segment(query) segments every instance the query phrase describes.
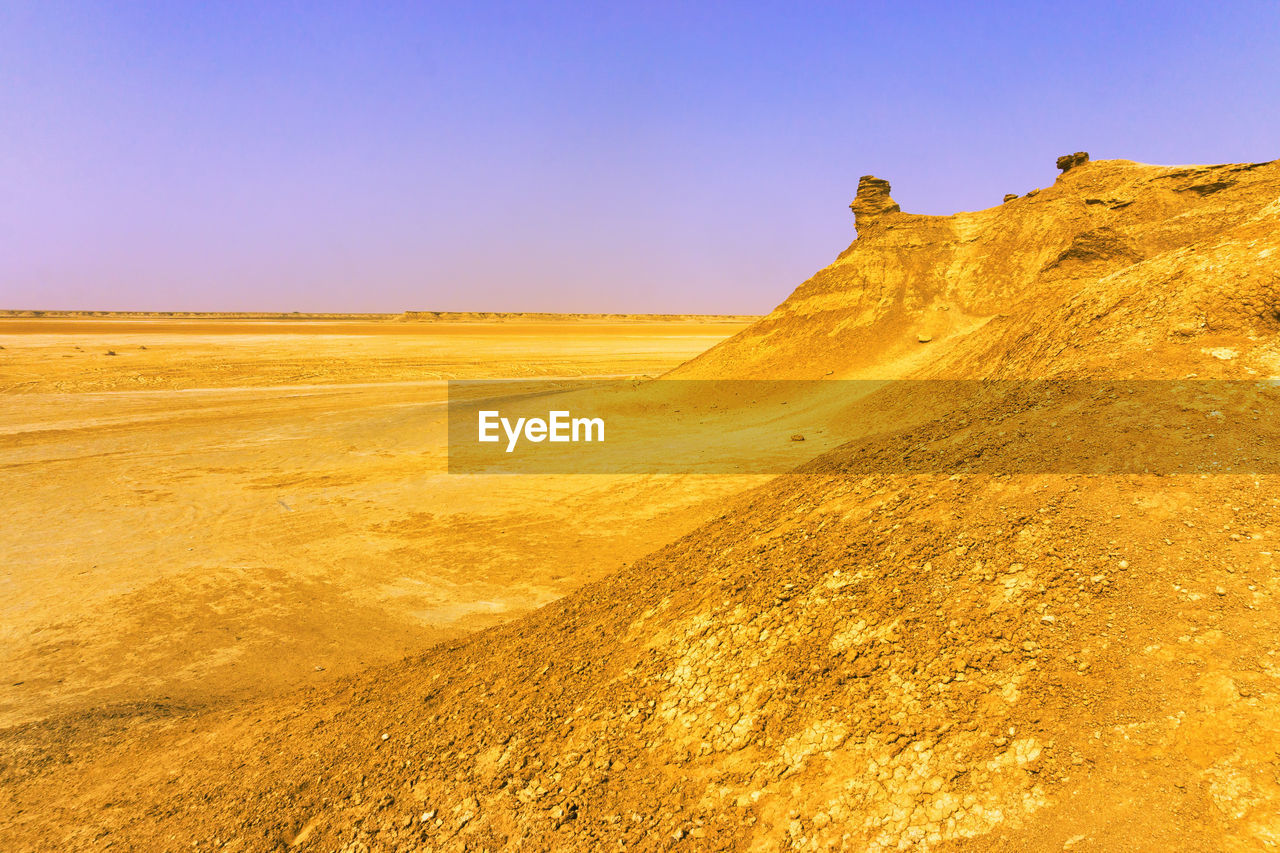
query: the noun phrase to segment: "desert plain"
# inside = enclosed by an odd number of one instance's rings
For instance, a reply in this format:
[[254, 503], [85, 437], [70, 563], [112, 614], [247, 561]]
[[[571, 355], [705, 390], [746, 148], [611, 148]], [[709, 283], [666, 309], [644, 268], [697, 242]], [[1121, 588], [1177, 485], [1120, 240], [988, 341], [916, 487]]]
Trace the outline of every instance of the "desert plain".
[[[903, 212], [885, 179], [864, 175], [852, 205], [857, 238], [762, 319], [399, 317], [370, 332], [371, 318], [237, 318], [201, 328], [199, 318], [15, 317], [0, 341], [5, 644], [0, 727], [0, 837], [14, 850], [396, 851], [609, 850], [1252, 853], [1280, 847], [1280, 535], [1274, 407], [1280, 392], [1280, 161], [1162, 167], [1077, 153], [1058, 158], [1051, 186], [992, 190], [992, 207], [940, 217]], [[769, 457], [794, 462], [784, 475], [447, 475], [444, 379], [633, 379], [640, 395], [654, 377], [690, 381], [807, 382], [834, 389], [799, 413], [805, 441], [791, 441], [775, 406], [745, 425]], [[979, 396], [903, 396], [893, 387], [847, 396], [843, 380], [901, 380], [934, 389], [976, 382]], [[1228, 387], [1223, 404], [1202, 404], [1204, 387]], [[1164, 435], [1130, 429], [1152, 413]], [[713, 401], [682, 416], [714, 421]], [[869, 430], [839, 433], [860, 412]]]
[[663, 373], [744, 327], [749, 318], [492, 317], [456, 315], [445, 318], [23, 315], [0, 316], [0, 489], [4, 497], [0, 582], [0, 728], [95, 708], [157, 703], [192, 706], [323, 682], [526, 613], [692, 529], [713, 512], [717, 500], [759, 478], [644, 476], [449, 476], [446, 471], [445, 397], [448, 378], [646, 377]]

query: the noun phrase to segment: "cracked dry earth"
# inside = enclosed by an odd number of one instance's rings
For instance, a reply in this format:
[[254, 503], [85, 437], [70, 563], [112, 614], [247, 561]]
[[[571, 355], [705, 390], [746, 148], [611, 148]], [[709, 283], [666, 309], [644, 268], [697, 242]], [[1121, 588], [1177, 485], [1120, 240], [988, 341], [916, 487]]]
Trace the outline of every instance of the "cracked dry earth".
[[[968, 410], [947, 406], [897, 433], [840, 448], [727, 502], [722, 515], [662, 549], [519, 620], [293, 697], [201, 711], [154, 707], [52, 720], [0, 733], [4, 759], [0, 830], [16, 849], [445, 851], [584, 850], [1258, 851], [1280, 846], [1280, 624], [1276, 474], [1070, 473], [1035, 468], [1035, 445], [1016, 444], [1011, 422], [1049, 436], [1068, 403], [1036, 408], [1015, 393]], [[929, 345], [894, 363], [905, 377], [1211, 377], [1253, 382], [1280, 374], [1276, 319], [1278, 164], [1170, 169], [1107, 160], [1074, 168], [1052, 187], [991, 212], [915, 218], [882, 201], [859, 206], [859, 240], [758, 325], [693, 362], [688, 371], [763, 376], [782, 361], [791, 375], [823, 377], [841, 353], [848, 376], [879, 354]], [[1212, 427], [1273, 439], [1245, 410], [1226, 410]], [[933, 460], [928, 473], [901, 473], [906, 451]], [[1010, 453], [1013, 473], [974, 467], [971, 462]], [[918, 268], [906, 279], [887, 257]]]

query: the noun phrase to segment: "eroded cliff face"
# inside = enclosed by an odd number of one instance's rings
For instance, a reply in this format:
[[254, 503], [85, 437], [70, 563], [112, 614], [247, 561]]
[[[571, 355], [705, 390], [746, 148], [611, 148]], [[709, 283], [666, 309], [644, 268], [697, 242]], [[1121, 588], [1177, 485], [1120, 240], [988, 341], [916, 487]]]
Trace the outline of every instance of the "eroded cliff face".
[[[1128, 346], [1160, 346], [1218, 335], [1258, 337], [1279, 327], [1280, 302], [1277, 218], [1280, 214], [1280, 163], [1162, 168], [1115, 160], [1076, 162], [1050, 186], [986, 210], [949, 216], [922, 216], [902, 212], [890, 196], [887, 181], [864, 177], [853, 205], [859, 237], [835, 261], [804, 283], [766, 318], [672, 374], [681, 377], [771, 377], [943, 375], [969, 378], [996, 370], [1032, 375], [1080, 368], [1121, 337]], [[1030, 352], [1011, 345], [1021, 339], [1036, 341]], [[921, 353], [922, 337], [933, 352]]]

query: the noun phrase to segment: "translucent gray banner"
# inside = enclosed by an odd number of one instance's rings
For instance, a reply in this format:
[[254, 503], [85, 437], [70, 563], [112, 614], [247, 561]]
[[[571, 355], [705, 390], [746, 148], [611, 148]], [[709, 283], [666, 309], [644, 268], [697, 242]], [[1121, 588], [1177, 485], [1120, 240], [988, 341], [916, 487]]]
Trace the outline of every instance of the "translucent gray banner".
[[820, 473], [1126, 473], [1179, 474], [1272, 473], [1280, 471], [1280, 381], [1192, 380], [1174, 381], [1038, 380], [1034, 381], [894, 380], [889, 381], [483, 380], [450, 381], [448, 392], [450, 474], [770, 474], [790, 471]]

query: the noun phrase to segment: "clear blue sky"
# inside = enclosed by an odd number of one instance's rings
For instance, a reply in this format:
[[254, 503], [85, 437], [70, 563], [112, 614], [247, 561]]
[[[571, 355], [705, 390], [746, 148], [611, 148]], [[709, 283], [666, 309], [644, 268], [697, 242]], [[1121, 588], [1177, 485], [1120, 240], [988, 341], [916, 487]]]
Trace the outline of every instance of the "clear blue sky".
[[863, 173], [888, 178], [903, 209], [932, 214], [979, 208], [1054, 180], [1054, 157], [1073, 150], [1156, 163], [1255, 161], [1280, 157], [1280, 3], [580, 3], [61, 2], [0, 0], [0, 308], [331, 311], [480, 310], [758, 312], [767, 311], [854, 237], [848, 204]]

